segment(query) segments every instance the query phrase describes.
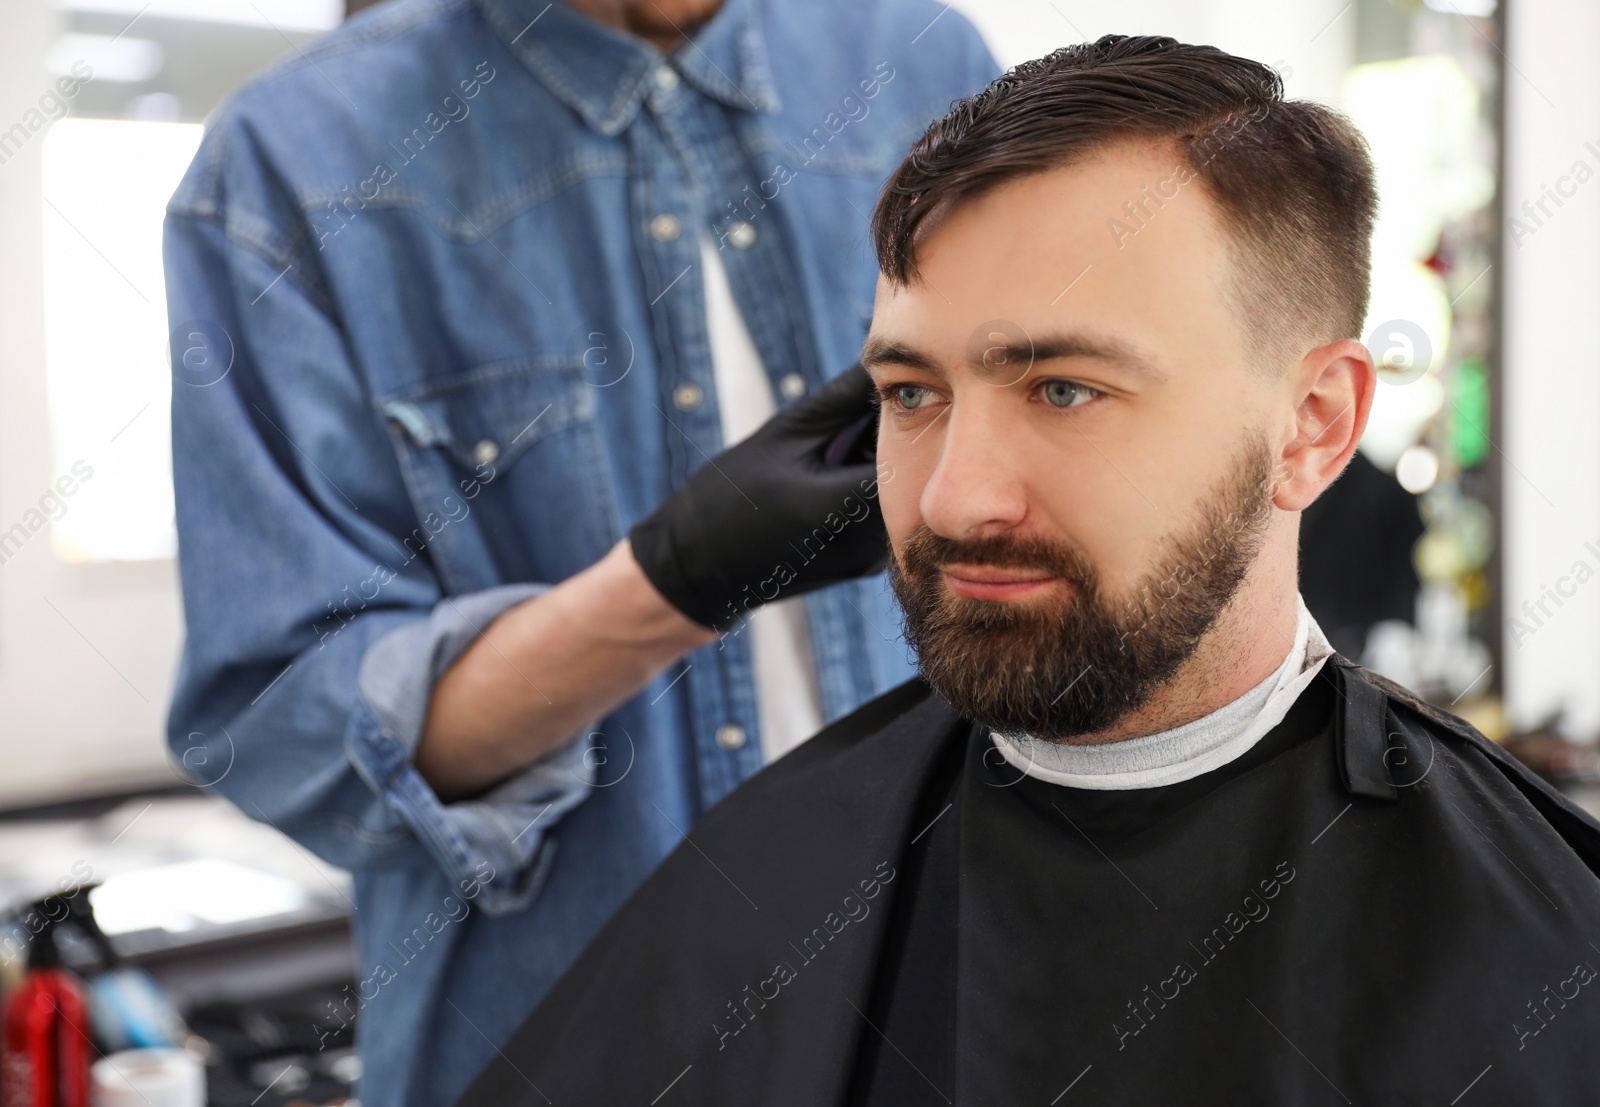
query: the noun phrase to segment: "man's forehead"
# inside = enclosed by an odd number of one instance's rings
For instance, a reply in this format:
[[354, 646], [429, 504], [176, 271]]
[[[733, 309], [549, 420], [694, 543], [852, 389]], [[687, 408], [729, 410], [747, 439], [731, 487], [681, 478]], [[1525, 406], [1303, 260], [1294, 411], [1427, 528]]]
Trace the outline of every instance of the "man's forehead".
[[1072, 164], [1011, 181], [949, 209], [917, 244], [918, 273], [904, 285], [879, 274], [872, 328], [862, 354], [869, 364], [889, 361], [934, 372], [959, 365], [1016, 364], [1018, 359], [1094, 358], [1154, 379], [1162, 367], [1203, 337], [1215, 350], [1236, 344], [1241, 320], [1228, 289], [1234, 283], [1226, 238], [1212, 204], [1170, 147], [1129, 143], [1111, 147]]

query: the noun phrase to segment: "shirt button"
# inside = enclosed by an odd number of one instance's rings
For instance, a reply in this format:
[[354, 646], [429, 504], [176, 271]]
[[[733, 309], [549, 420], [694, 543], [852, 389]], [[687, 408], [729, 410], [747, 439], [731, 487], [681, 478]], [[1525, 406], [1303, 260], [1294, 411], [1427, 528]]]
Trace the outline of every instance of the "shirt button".
[[649, 226], [650, 232], [655, 239], [665, 242], [676, 239], [680, 233], [681, 227], [679, 219], [671, 213], [662, 213], [652, 219]]
[[793, 400], [803, 395], [807, 390], [807, 384], [805, 380], [800, 374], [791, 372], [780, 379], [779, 385], [781, 393], [786, 399]]
[[685, 382], [677, 385], [673, 392], [673, 403], [681, 410], [687, 411], [697, 408], [703, 400], [703, 392], [700, 386], [693, 382]]
[[491, 464], [499, 457], [500, 451], [498, 444], [488, 438], [478, 442], [473, 450], [473, 455], [476, 461], [483, 466]]
[[751, 223], [744, 221], [737, 221], [728, 228], [727, 239], [735, 248], [743, 250], [749, 248], [754, 242], [756, 238], [756, 232], [754, 227]]
[[654, 79], [657, 87], [663, 90], [671, 90], [677, 86], [680, 79], [678, 74], [670, 65], [662, 64], [657, 67], [654, 72]]
[[715, 735], [715, 740], [720, 747], [727, 750], [736, 750], [742, 747], [746, 741], [746, 730], [737, 724], [726, 724], [717, 728]]

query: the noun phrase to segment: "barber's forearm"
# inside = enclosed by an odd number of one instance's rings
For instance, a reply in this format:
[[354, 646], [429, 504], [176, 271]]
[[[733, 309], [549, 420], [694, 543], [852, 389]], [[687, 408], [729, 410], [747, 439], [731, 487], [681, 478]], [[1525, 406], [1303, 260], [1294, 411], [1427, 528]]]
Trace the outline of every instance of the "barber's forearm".
[[716, 639], [716, 632], [689, 620], [666, 601], [643, 574], [624, 539], [593, 566], [499, 616], [435, 684], [414, 763], [424, 778], [445, 801], [470, 796], [505, 779], [571, 737], [576, 729], [612, 710], [685, 652]]

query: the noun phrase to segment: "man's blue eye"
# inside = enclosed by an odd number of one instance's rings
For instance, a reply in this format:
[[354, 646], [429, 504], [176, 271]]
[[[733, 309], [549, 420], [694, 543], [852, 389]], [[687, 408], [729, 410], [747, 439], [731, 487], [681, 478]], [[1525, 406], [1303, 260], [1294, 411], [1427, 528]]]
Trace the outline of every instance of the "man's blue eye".
[[908, 409], [915, 409], [924, 397], [924, 391], [920, 386], [912, 385], [898, 385], [895, 390], [895, 398], [901, 407]]
[[1092, 397], [1092, 391], [1074, 382], [1061, 380], [1046, 381], [1042, 387], [1045, 399], [1053, 406], [1064, 408], [1076, 406]]

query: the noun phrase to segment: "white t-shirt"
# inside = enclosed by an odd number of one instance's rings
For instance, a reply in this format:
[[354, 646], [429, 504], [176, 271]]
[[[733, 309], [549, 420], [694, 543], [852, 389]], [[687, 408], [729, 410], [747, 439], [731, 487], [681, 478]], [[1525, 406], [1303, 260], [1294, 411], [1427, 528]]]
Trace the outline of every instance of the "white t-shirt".
[[1281, 667], [1251, 690], [1216, 711], [1178, 727], [1150, 735], [1095, 745], [1070, 745], [1026, 737], [1017, 742], [991, 732], [991, 738], [1004, 758], [1014, 767], [1035, 778], [1070, 787], [1104, 790], [1121, 790], [1162, 786], [1186, 780], [1217, 768], [1241, 756], [1282, 720], [1294, 702], [1334, 652], [1301, 598], [1297, 597], [1298, 607], [1296, 634]]
[[[770, 763], [819, 731], [825, 722], [815, 670], [803, 597], [793, 597], [758, 607], [747, 615], [748, 622], [740, 633], [749, 635], [755, 673], [763, 761]], [[735, 301], [715, 243], [709, 236], [703, 236], [700, 243], [712, 365], [725, 447], [744, 439], [778, 411], [769, 377]]]

